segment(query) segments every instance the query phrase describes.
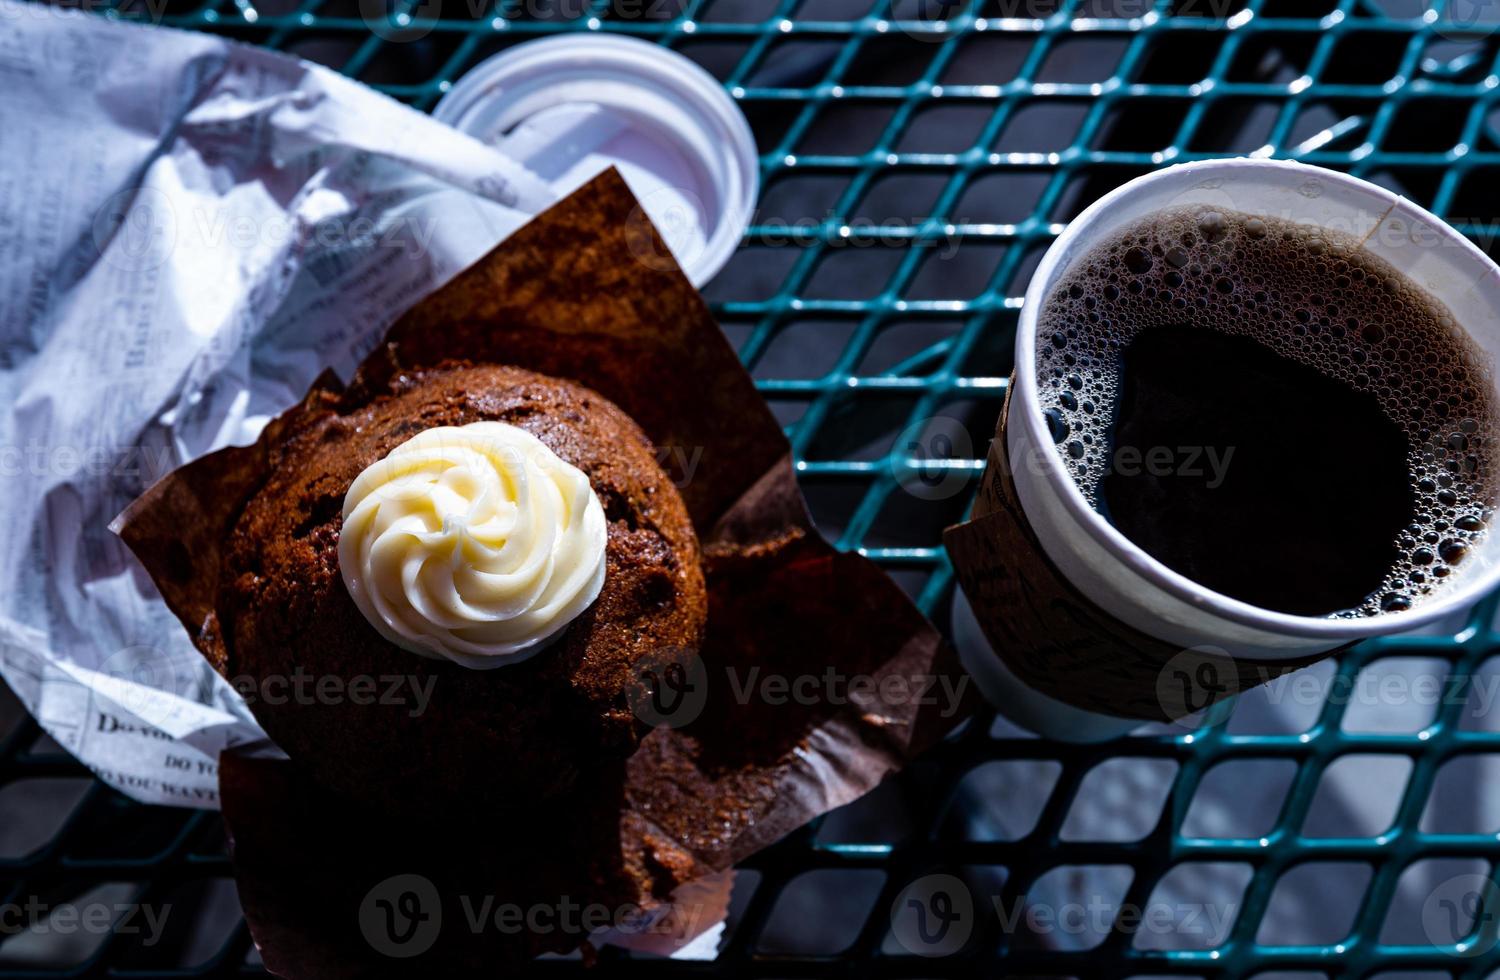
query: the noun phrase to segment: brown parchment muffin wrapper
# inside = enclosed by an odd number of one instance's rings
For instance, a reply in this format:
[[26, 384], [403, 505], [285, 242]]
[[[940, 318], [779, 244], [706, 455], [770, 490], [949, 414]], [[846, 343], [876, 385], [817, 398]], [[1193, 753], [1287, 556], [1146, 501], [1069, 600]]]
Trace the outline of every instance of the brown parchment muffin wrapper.
[[[663, 651], [662, 663], [643, 666], [640, 690], [648, 698], [651, 679], [678, 667], [704, 682], [697, 710], [668, 716], [628, 761], [589, 776], [589, 782], [504, 824], [480, 814], [456, 814], [452, 826], [416, 826], [334, 797], [290, 761], [227, 755], [221, 760], [222, 799], [245, 916], [269, 970], [292, 979], [490, 973], [539, 954], [575, 950], [587, 936], [578, 930], [471, 928], [481, 908], [595, 906], [647, 921], [668, 911], [672, 892], [745, 859], [820, 814], [856, 799], [968, 716], [974, 701], [956, 657], [895, 582], [863, 557], [838, 552], [816, 533], [793, 474], [788, 442], [732, 348], [617, 173], [609, 171], [540, 216], [398, 320], [343, 390], [326, 374], [302, 403], [271, 422], [255, 445], [216, 452], [167, 475], [114, 523], [206, 657], [222, 671], [227, 653], [215, 619], [221, 547], [246, 501], [268, 476], [269, 451], [336, 396], [351, 405], [379, 393], [396, 373], [456, 359], [521, 367], [593, 387], [632, 416], [664, 455], [702, 539], [709, 598], [708, 631], [701, 652]], [[814, 704], [768, 703], [739, 694], [749, 677], [820, 675], [831, 668], [843, 677], [870, 677], [854, 698], [821, 698]], [[419, 895], [389, 879], [412, 875], [434, 888], [442, 929], [394, 951], [371, 931]], [[706, 910], [689, 906], [670, 913], [680, 920]], [[946, 688], [962, 693], [958, 702], [934, 694]], [[679, 467], [699, 454], [690, 480]]]
[[1011, 402], [1008, 388], [970, 520], [945, 530], [944, 541], [958, 580], [993, 651], [1027, 685], [1062, 702], [1094, 712], [1145, 721], [1178, 721], [1236, 694], [1334, 654], [1330, 651], [1294, 660], [1264, 661], [1231, 657], [1199, 648], [1185, 649], [1142, 632], [1106, 613], [1071, 583], [1045, 553], [1022, 508], [1013, 480], [1005, 430]]

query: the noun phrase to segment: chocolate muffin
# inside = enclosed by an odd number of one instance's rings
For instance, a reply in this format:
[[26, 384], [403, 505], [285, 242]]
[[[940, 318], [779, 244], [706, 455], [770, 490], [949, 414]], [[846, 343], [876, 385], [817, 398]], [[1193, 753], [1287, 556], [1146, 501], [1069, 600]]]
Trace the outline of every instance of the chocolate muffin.
[[[217, 666], [250, 701], [257, 718], [289, 756], [337, 792], [393, 809], [476, 813], [515, 809], [565, 792], [585, 773], [618, 763], [633, 752], [645, 731], [628, 699], [638, 661], [667, 649], [698, 649], [705, 628], [706, 596], [698, 543], [689, 515], [641, 429], [613, 403], [579, 385], [515, 368], [454, 363], [393, 378], [389, 391], [349, 406], [336, 402], [275, 449], [270, 478], [247, 503], [230, 537], [217, 607], [227, 661]], [[362, 473], [426, 430], [499, 422], [518, 428], [585, 475], [601, 508], [607, 536], [597, 597], [553, 634], [489, 670], [414, 644], [362, 610], [340, 569], [340, 540]]]

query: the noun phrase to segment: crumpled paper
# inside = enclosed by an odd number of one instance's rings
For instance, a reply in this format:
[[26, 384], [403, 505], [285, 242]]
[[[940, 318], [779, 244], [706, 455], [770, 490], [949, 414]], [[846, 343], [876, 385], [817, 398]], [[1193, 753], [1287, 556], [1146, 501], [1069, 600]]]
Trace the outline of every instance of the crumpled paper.
[[6, 151], [0, 158], [0, 472], [8, 534], [0, 535], [0, 673], [51, 736], [111, 785], [143, 802], [216, 808], [219, 752], [266, 738], [239, 696], [205, 664], [107, 523], [148, 486], [176, 466], [226, 445], [251, 443], [269, 418], [297, 401], [325, 367], [347, 377], [396, 313], [466, 266], [552, 201], [551, 190], [505, 155], [323, 67], [206, 35], [114, 22], [38, 4], [0, 0], [0, 127]]

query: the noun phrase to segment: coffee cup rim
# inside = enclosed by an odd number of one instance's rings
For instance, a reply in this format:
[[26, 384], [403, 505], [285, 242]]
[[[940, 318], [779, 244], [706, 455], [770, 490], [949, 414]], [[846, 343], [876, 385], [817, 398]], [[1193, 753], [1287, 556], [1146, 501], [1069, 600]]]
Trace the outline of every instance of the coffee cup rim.
[[[1440, 218], [1406, 198], [1360, 178], [1295, 161], [1249, 158], [1222, 158], [1174, 164], [1133, 179], [1101, 197], [1070, 222], [1045, 253], [1029, 283], [1017, 328], [1013, 397], [1020, 396], [1021, 415], [1035, 445], [1049, 448], [1037, 454], [1042, 475], [1070, 517], [1102, 547], [1143, 579], [1179, 599], [1212, 614], [1243, 625], [1291, 637], [1338, 642], [1415, 629], [1472, 606], [1500, 583], [1500, 561], [1479, 571], [1427, 601], [1402, 611], [1357, 618], [1306, 617], [1259, 607], [1212, 590], [1166, 566], [1128, 538], [1092, 507], [1062, 464], [1046, 428], [1035, 373], [1035, 344], [1040, 310], [1048, 293], [1063, 271], [1064, 261], [1118, 203], [1162, 182], [1177, 181], [1211, 176], [1217, 171], [1233, 171], [1236, 178], [1257, 170], [1269, 173], [1294, 173], [1367, 196], [1374, 195], [1390, 206], [1427, 221], [1498, 278], [1500, 269], [1484, 252]], [[1444, 295], [1432, 292], [1442, 302]]]

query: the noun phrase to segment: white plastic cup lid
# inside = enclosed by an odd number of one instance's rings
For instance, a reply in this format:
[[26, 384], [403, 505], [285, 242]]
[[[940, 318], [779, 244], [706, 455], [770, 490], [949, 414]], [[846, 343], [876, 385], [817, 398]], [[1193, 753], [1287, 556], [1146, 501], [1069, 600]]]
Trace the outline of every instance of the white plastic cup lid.
[[592, 33], [556, 36], [520, 44], [491, 57], [464, 75], [434, 108], [434, 117], [508, 153], [564, 196], [611, 166], [618, 168], [690, 280], [701, 288], [728, 262], [751, 218], [758, 191], [758, 156], [752, 132], [742, 112], [714, 77], [678, 52], [634, 38]]

